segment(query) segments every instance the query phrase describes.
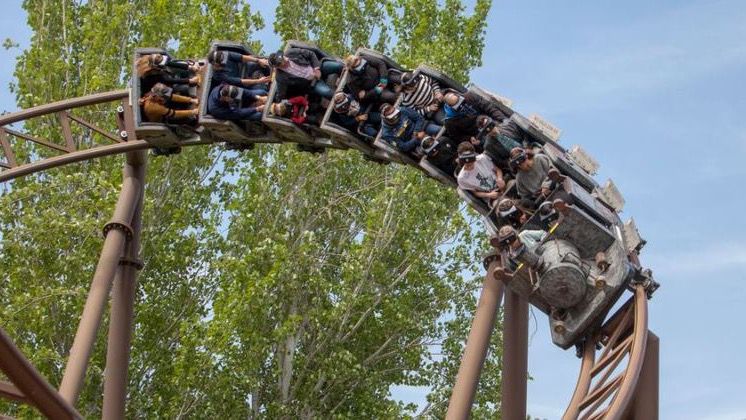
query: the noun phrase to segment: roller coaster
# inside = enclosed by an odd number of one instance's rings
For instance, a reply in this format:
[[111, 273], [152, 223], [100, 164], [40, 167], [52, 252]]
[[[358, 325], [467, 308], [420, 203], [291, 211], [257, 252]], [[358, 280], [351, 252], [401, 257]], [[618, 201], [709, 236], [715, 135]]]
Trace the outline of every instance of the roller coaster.
[[[82, 418], [75, 406], [84, 383], [91, 353], [110, 295], [111, 309], [104, 383], [103, 418], [124, 419], [135, 290], [138, 272], [144, 268], [140, 255], [141, 225], [148, 148], [163, 154], [177, 153], [184, 147], [223, 143], [232, 149], [253, 149], [257, 143], [295, 143], [300, 151], [323, 153], [328, 149], [355, 150], [377, 164], [396, 163], [413, 167], [447, 188], [455, 189], [461, 198], [480, 215], [495, 248], [483, 259], [486, 275], [447, 410], [447, 419], [468, 419], [499, 308], [503, 303], [502, 418], [526, 419], [528, 330], [529, 304], [547, 314], [553, 343], [564, 349], [575, 348], [581, 363], [577, 385], [562, 419], [656, 419], [658, 415], [658, 339], [648, 328], [648, 302], [658, 285], [640, 263], [639, 254], [645, 243], [632, 220], [625, 223], [618, 217], [625, 201], [611, 180], [601, 187], [593, 178], [599, 165], [578, 146], [567, 150], [558, 143], [560, 130], [536, 115], [527, 118], [512, 109], [512, 102], [475, 85], [466, 87], [425, 64], [412, 71], [413, 75], [426, 75], [453, 93], [477, 95], [522, 129], [535, 151], [549, 157], [557, 171], [551, 192], [545, 199], [546, 211], [535, 211], [519, 228], [520, 232], [542, 228], [546, 234], [536, 247], [510, 252], [498, 238], [500, 226], [496, 209], [470, 192], [458, 188], [456, 175], [429, 153], [407, 154], [377, 134], [351, 129], [336, 121], [330, 102], [320, 99], [315, 116], [300, 124], [272, 111], [272, 104], [280, 102], [274, 73], [260, 121], [225, 121], [212, 116], [207, 105], [215, 66], [203, 60], [199, 72], [202, 82], [189, 92], [200, 99], [197, 124], [189, 125], [145, 121], [139, 102], [144, 93], [136, 76], [126, 89], [68, 99], [0, 116], [0, 183], [65, 165], [117, 154], [126, 155], [121, 190], [111, 221], [103, 227], [104, 242], [61, 383], [56, 390], [36, 369], [0, 327], [0, 367], [10, 382], [0, 382], [0, 396], [34, 406], [44, 416], [55, 419]], [[42, 139], [14, 127], [34, 118], [56, 119], [61, 141]], [[375, 51], [359, 48], [355, 57], [386, 62], [391, 80], [408, 71], [389, 58]], [[79, 116], [89, 108], [106, 109], [117, 129], [101, 127]], [[284, 51], [301, 48], [312, 52], [321, 61], [343, 62], [310, 44], [289, 40]], [[215, 41], [210, 50], [251, 54], [247, 47], [235, 42]], [[101, 144], [82, 144], [73, 133], [73, 127], [99, 135], [107, 141]], [[351, 71], [346, 67], [332, 84], [335, 92], [347, 92]], [[31, 154], [22, 160], [13, 152], [29, 142], [45, 152]], [[166, 54], [165, 49], [136, 49], [134, 60], [150, 54]], [[434, 139], [436, 145], [445, 135], [443, 128]]]

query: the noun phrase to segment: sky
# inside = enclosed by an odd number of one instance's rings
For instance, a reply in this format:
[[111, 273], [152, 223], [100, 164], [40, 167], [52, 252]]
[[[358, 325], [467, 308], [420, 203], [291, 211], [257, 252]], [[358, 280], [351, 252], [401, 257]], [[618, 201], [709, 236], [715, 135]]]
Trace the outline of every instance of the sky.
[[[741, 182], [746, 178], [746, 87], [746, 3], [742, 1], [579, 1], [494, 0], [488, 21], [483, 65], [472, 72], [472, 82], [514, 100], [514, 108], [525, 115], [538, 113], [562, 129], [562, 145], [582, 145], [601, 165], [598, 181], [612, 178], [627, 200], [622, 218], [634, 217], [647, 245], [641, 256], [643, 265], [652, 268], [661, 287], [650, 303], [650, 327], [660, 338], [660, 406], [662, 419], [746, 419], [746, 363], [741, 359], [746, 342], [743, 308], [746, 304], [746, 226], [737, 213], [746, 206]], [[551, 344], [546, 316], [536, 311], [530, 322], [530, 341], [528, 411], [534, 417], [558, 419], [571, 398], [580, 364], [573, 351], [564, 351]], [[0, 40], [9, 37], [26, 47], [30, 34], [19, 2], [7, 3], [0, 18]], [[14, 99], [5, 87], [11, 81], [16, 50], [0, 50], [0, 110], [15, 110]], [[268, 51], [281, 46], [271, 27], [274, 1], [252, 2], [269, 24], [256, 35]], [[423, 389], [394, 388], [394, 397], [407, 401], [422, 402]]]

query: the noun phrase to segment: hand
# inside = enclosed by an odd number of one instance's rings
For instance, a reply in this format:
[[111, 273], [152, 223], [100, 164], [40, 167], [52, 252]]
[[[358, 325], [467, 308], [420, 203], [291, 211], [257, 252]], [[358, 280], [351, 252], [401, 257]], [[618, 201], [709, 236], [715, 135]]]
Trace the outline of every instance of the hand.
[[264, 76], [258, 79], [257, 78], [257, 83], [260, 84], [270, 83], [271, 81], [271, 76]]
[[320, 69], [316, 68], [313, 72], [314, 78], [318, 80], [321, 79], [321, 73]]
[[199, 99], [197, 98], [191, 98], [190, 101], [192, 104], [197, 105], [199, 104]]
[[366, 114], [361, 114], [355, 117], [356, 121], [361, 122], [367, 121], [368, 119], [368, 115]]
[[439, 91], [435, 93], [435, 98], [437, 102], [442, 102], [443, 96], [443, 94]]
[[543, 187], [541, 190], [540, 194], [544, 197], [548, 197], [550, 195], [551, 191], [549, 188]]
[[519, 219], [519, 221], [521, 224], [525, 224], [528, 220], [528, 216], [524, 213], [522, 213]]
[[487, 198], [488, 198], [492, 200], [496, 200], [500, 196], [498, 191], [493, 191], [486, 194]]
[[366, 95], [365, 91], [363, 91], [361, 90], [358, 95], [359, 99], [364, 99]]
[[198, 116], [199, 114], [199, 108], [195, 108], [188, 111], [194, 116]]
[[415, 137], [419, 140], [421, 140], [425, 137], [426, 133], [424, 131], [420, 131], [420, 132], [415, 133]]
[[197, 73], [200, 69], [200, 68], [197, 64], [193, 64], [188, 66], [189, 71], [193, 73]]
[[498, 178], [496, 182], [497, 185], [500, 190], [504, 190], [506, 184], [503, 178]]
[[434, 112], [438, 110], [439, 106], [439, 104], [434, 102], [435, 103], [430, 104], [427, 108], [428, 111], [430, 112]]
[[480, 140], [475, 137], [472, 136], [470, 139], [471, 144], [475, 145], [479, 145], [481, 144]]
[[257, 64], [258, 64], [263, 67], [269, 67], [269, 63], [267, 59], [261, 58], [260, 58], [256, 60]]
[[265, 104], [262, 104], [258, 106], [254, 109], [259, 112], [263, 112], [264, 108], [265, 108]]
[[196, 86], [198, 86], [200, 82], [200, 80], [199, 76], [195, 76], [189, 79], [189, 85]]

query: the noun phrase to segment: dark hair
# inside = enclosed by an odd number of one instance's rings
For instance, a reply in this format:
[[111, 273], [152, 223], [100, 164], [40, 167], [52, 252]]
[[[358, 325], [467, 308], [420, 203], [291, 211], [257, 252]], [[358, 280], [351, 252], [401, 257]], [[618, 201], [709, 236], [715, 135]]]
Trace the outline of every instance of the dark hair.
[[271, 66], [276, 67], [282, 64], [284, 57], [284, 53], [281, 51], [276, 51], [278, 52], [271, 53], [268, 58], [268, 61]]
[[224, 54], [226, 54], [222, 51], [214, 50], [208, 54], [208, 61], [212, 64], [222, 64], [223, 58], [224, 60]]
[[464, 141], [458, 145], [457, 152], [459, 154], [465, 153], [468, 152], [475, 152], [475, 150], [474, 145], [467, 141]]

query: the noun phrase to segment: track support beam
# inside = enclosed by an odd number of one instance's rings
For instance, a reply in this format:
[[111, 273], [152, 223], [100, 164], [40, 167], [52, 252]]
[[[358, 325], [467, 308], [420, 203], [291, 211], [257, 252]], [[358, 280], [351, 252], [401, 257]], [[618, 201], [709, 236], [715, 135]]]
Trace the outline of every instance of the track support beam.
[[477, 306], [469, 335], [466, 344], [447, 411], [446, 418], [450, 420], [463, 420], [469, 417], [482, 369], [489, 349], [490, 339], [494, 329], [495, 321], [502, 297], [504, 288], [503, 282], [495, 279], [492, 274], [498, 263], [492, 262], [489, 266], [484, 281], [482, 291]]
[[[131, 222], [132, 233], [132, 239], [128, 242], [124, 259], [120, 261], [118, 272], [114, 279], [111, 308], [104, 386], [103, 419], [124, 419], [125, 415], [127, 388], [127, 378], [130, 354], [134, 312], [135, 295], [138, 274], [141, 265], [137, 263], [139, 259], [142, 222], [142, 213], [144, 201], [144, 189], [141, 188], [136, 209]], [[128, 154], [128, 163], [137, 163], [131, 166], [136, 169], [134, 175], [143, 186], [145, 179], [145, 166], [146, 152], [136, 152]]]
[[526, 414], [528, 363], [528, 301], [509, 289], [505, 294], [503, 332], [503, 349], [502, 398], [501, 402], [502, 412], [502, 418], [506, 420], [526, 420]]
[[67, 402], [74, 405], [77, 400], [82, 389], [88, 364], [115, 275], [118, 270], [120, 259], [123, 253], [128, 236], [127, 230], [118, 227], [130, 225], [132, 221], [141, 196], [144, 183], [144, 169], [142, 159], [136, 154], [130, 154], [124, 169], [124, 175], [122, 187], [112, 220], [108, 225], [116, 227], [107, 232], [99, 260], [75, 338], [71, 350], [60, 388], [60, 393]]

